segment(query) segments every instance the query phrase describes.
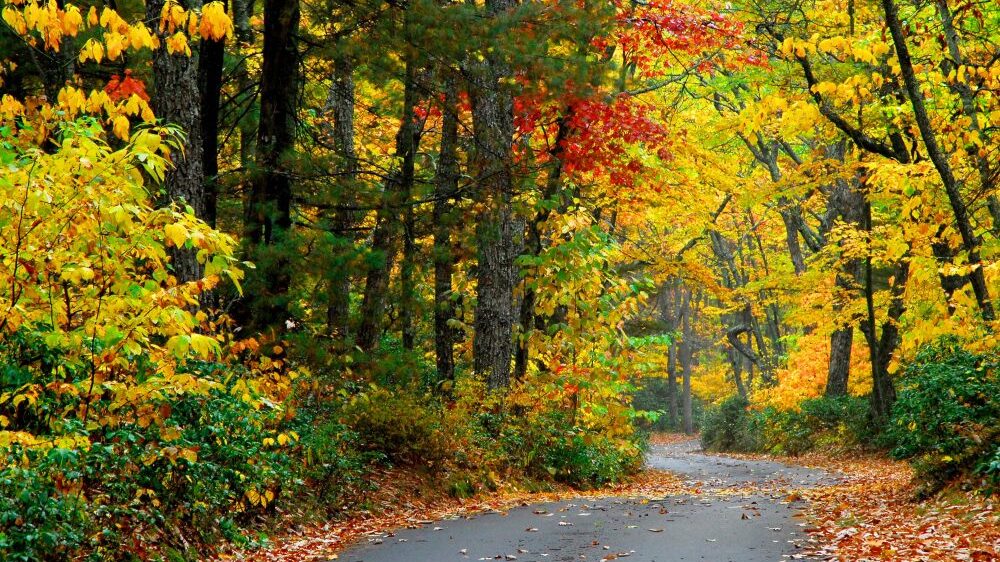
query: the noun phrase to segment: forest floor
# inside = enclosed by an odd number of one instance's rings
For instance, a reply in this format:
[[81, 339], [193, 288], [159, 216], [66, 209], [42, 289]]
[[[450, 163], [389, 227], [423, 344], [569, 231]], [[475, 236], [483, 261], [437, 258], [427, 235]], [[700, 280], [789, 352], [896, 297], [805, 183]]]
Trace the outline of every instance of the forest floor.
[[588, 492], [566, 489], [543, 493], [520, 490], [512, 486], [467, 500], [455, 499], [443, 491], [427, 488], [422, 476], [405, 471], [387, 471], [377, 476], [384, 484], [365, 501], [366, 510], [339, 521], [310, 527], [295, 527], [274, 538], [272, 548], [227, 555], [226, 559], [291, 561], [342, 560], [349, 562], [431, 562], [491, 560], [551, 561], [628, 559], [637, 562], [660, 560], [698, 560], [760, 562], [785, 559], [875, 561], [970, 560], [976, 562], [1000, 559], [1000, 519], [994, 501], [954, 491], [925, 502], [914, 502], [909, 466], [874, 456], [813, 454], [781, 459], [752, 455], [711, 455], [700, 452], [697, 442], [685, 436], [663, 435], [654, 437], [645, 470], [626, 484]]

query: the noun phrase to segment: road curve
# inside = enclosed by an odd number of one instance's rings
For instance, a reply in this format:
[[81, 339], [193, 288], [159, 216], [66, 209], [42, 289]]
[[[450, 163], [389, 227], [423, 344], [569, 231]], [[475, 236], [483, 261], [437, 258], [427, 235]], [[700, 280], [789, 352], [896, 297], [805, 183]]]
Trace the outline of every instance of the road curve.
[[526, 506], [508, 511], [440, 521], [419, 528], [394, 531], [351, 546], [339, 556], [338, 562], [460, 562], [493, 560], [514, 560], [524, 562], [555, 562], [617, 560], [632, 562], [704, 561], [709, 562], [773, 562], [804, 557], [796, 554], [805, 538], [802, 521], [795, 516], [802, 506], [800, 501], [789, 501], [789, 490], [836, 482], [837, 477], [822, 471], [784, 465], [776, 462], [740, 460], [700, 453], [696, 441], [672, 445], [653, 446], [647, 457], [648, 467], [671, 471], [686, 480], [692, 494], [645, 500], [616, 498], [588, 501], [577, 500]]

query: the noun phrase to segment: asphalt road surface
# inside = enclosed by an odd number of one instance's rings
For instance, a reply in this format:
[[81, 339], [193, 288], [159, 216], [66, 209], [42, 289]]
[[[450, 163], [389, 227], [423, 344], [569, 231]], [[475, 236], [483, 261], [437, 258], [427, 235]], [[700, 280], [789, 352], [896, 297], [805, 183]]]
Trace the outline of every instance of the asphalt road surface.
[[709, 562], [773, 562], [792, 559], [804, 539], [803, 521], [795, 515], [802, 506], [801, 501], [789, 501], [789, 490], [834, 482], [836, 477], [822, 471], [788, 466], [774, 462], [737, 460], [700, 453], [696, 441], [674, 445], [653, 447], [647, 458], [647, 466], [676, 473], [701, 493], [645, 500], [613, 498], [591, 501], [580, 500], [532, 505], [498, 513], [440, 521], [415, 529], [399, 530], [358, 543], [340, 554], [339, 562], [458, 562], [496, 560], [514, 560], [524, 562], [555, 562], [617, 560], [628, 562], [704, 561]]

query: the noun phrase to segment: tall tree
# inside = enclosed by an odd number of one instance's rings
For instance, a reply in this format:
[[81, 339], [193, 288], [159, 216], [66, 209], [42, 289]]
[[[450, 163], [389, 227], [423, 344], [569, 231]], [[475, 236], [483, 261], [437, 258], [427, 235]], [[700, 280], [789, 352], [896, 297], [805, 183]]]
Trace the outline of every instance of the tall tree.
[[416, 52], [409, 48], [403, 75], [404, 97], [400, 125], [395, 138], [395, 150], [399, 165], [389, 175], [383, 191], [381, 205], [377, 212], [375, 228], [372, 236], [371, 249], [375, 258], [367, 273], [356, 343], [362, 350], [371, 351], [377, 347], [384, 322], [384, 310], [391, 274], [399, 248], [400, 238], [403, 228], [402, 211], [409, 204], [414, 182], [415, 160], [420, 134], [414, 111], [418, 95]]
[[[172, 154], [173, 165], [164, 178], [165, 196], [164, 204], [177, 203], [190, 206], [198, 218], [206, 218], [208, 209], [205, 186], [202, 108], [207, 101], [202, 98], [202, 90], [199, 86], [199, 54], [197, 50], [189, 55], [182, 52], [171, 53], [168, 49], [163, 48], [153, 51], [153, 79], [155, 87], [151, 99], [151, 104], [156, 116], [164, 121], [178, 126], [184, 133], [183, 150]], [[201, 270], [193, 250], [173, 249], [172, 261], [175, 274], [180, 281], [190, 281], [200, 278]], [[147, 21], [159, 21], [166, 0], [149, 0], [145, 5]], [[202, 4], [200, 0], [191, 0], [182, 4], [185, 9], [198, 9]], [[161, 41], [166, 41], [166, 33], [161, 29], [158, 33]], [[204, 92], [211, 96], [206, 85]]]
[[441, 139], [434, 184], [433, 227], [434, 301], [434, 334], [436, 362], [439, 380], [443, 382], [452, 382], [455, 377], [454, 342], [455, 329], [449, 324], [455, 316], [452, 279], [455, 259], [452, 249], [452, 232], [455, 219], [453, 202], [457, 195], [459, 174], [458, 149], [458, 96], [455, 78], [449, 69], [443, 71], [449, 74], [445, 77]]
[[[355, 139], [354, 122], [355, 100], [354, 63], [346, 55], [338, 54], [334, 61], [331, 83], [324, 110], [332, 121], [332, 126], [328, 132], [339, 160], [337, 172], [340, 200], [350, 202], [346, 195], [353, 187], [357, 179], [358, 167]], [[334, 211], [331, 230], [335, 241], [328, 291], [327, 318], [327, 330], [335, 341], [344, 341], [349, 335], [351, 277], [346, 260], [353, 251], [353, 239], [350, 235], [355, 221], [355, 213], [349, 209], [342, 208]]]
[[994, 320], [994, 310], [984, 275], [980, 255], [980, 239], [974, 232], [967, 204], [961, 190], [961, 184], [955, 174], [948, 156], [941, 146], [931, 122], [924, 99], [924, 94], [916, 74], [903, 30], [895, 0], [881, 0], [886, 24], [892, 39], [908, 99], [913, 110], [916, 124], [928, 155], [939, 175], [946, 193], [970, 268], [969, 277], [983, 320], [990, 321]]
[[253, 288], [259, 290], [251, 312], [254, 323], [260, 326], [280, 324], [289, 319], [288, 296], [292, 273], [289, 269], [289, 250], [287, 246], [291, 232], [292, 179], [299, 82], [298, 28], [300, 16], [299, 0], [264, 0], [263, 59], [261, 69], [260, 102], [260, 119], [256, 144], [256, 167], [245, 209], [245, 242], [258, 265], [254, 273], [257, 283]]
[[[514, 290], [517, 276], [515, 260], [520, 251], [516, 242], [524, 229], [513, 208], [515, 178], [513, 168], [514, 103], [509, 84], [514, 74], [501, 41], [491, 42], [482, 54], [482, 61], [468, 65], [474, 132], [473, 165], [480, 211], [477, 223], [477, 301], [474, 318], [473, 362], [475, 371], [486, 380], [491, 389], [505, 389], [510, 383], [514, 322]], [[494, 21], [509, 18], [518, 4], [518, 0], [486, 0], [485, 17]]]

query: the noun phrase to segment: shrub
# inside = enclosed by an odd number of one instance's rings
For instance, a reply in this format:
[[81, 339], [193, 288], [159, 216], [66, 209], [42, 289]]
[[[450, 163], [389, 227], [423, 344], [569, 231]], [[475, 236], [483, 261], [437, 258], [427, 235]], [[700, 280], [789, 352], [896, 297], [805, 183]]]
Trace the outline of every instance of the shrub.
[[[59, 489], [64, 460], [77, 452], [63, 449], [52, 449], [39, 466], [25, 468], [15, 464], [9, 464], [0, 470], [0, 559], [14, 561], [65, 560], [75, 553], [84, 540], [87, 522], [83, 500], [77, 495]], [[12, 454], [23, 453], [16, 449]]]
[[636, 442], [625, 440], [615, 440], [598, 432], [575, 426], [571, 416], [558, 410], [519, 420], [502, 428], [501, 440], [505, 457], [530, 477], [541, 480], [553, 480], [584, 488], [620, 481], [626, 475], [633, 472], [641, 466], [642, 458], [641, 449]]
[[764, 450], [778, 454], [798, 455], [814, 449], [838, 449], [849, 448], [872, 441], [875, 433], [867, 398], [844, 396], [840, 397], [819, 397], [806, 400], [801, 403], [798, 410], [779, 410], [772, 408], [764, 409], [761, 414], [763, 435], [761, 445]]
[[274, 437], [275, 412], [246, 401], [221, 388], [204, 395], [189, 394], [179, 399], [172, 397], [168, 413], [157, 423], [131, 421], [87, 430], [79, 420], [60, 421], [53, 436], [39, 441], [9, 443], [0, 457], [0, 560], [62, 560], [87, 556], [103, 560], [146, 558], [173, 548], [182, 550], [214, 543], [223, 535], [233, 541], [239, 538], [232, 517], [243, 519], [268, 507], [282, 494], [284, 484], [291, 479], [290, 456]]
[[717, 406], [711, 406], [705, 409], [701, 419], [701, 442], [704, 449], [719, 451], [741, 451], [746, 452], [758, 450], [760, 446], [759, 435], [760, 421], [757, 414], [749, 410], [749, 402], [746, 398], [739, 396], [731, 396]]
[[357, 444], [363, 451], [380, 454], [393, 463], [406, 465], [441, 462], [450, 455], [445, 434], [442, 427], [442, 414], [439, 407], [429, 397], [404, 390], [392, 391], [376, 385], [371, 386], [351, 397], [341, 412], [341, 422], [357, 433]]
[[998, 360], [994, 354], [977, 354], [961, 348], [954, 340], [946, 340], [922, 350], [904, 372], [887, 436], [893, 457], [912, 460], [919, 479], [923, 480], [928, 492], [934, 491], [951, 479], [977, 470], [996, 479], [996, 443], [1000, 435], [1000, 378], [997, 374]]

